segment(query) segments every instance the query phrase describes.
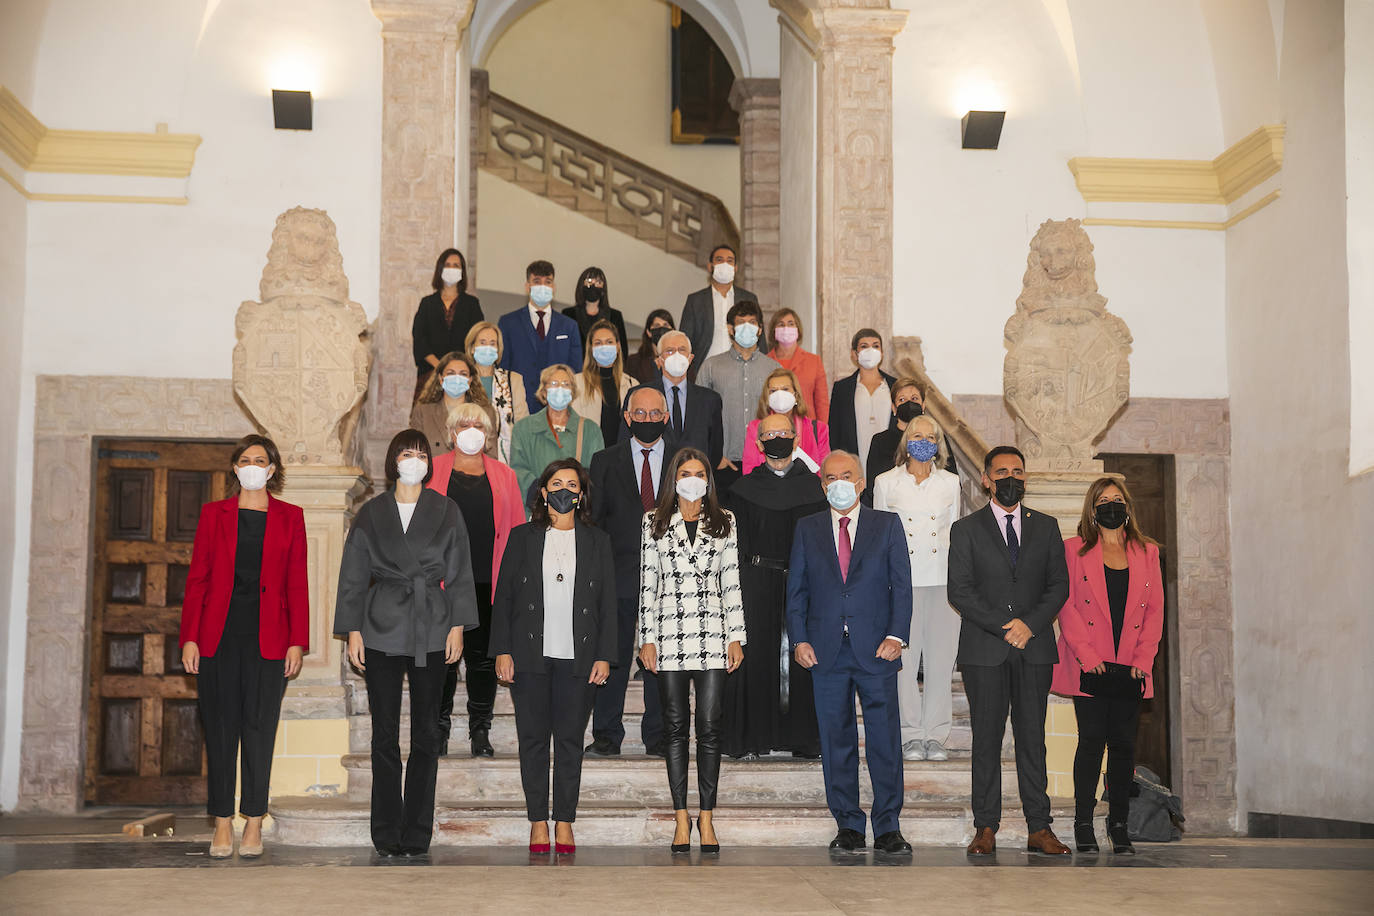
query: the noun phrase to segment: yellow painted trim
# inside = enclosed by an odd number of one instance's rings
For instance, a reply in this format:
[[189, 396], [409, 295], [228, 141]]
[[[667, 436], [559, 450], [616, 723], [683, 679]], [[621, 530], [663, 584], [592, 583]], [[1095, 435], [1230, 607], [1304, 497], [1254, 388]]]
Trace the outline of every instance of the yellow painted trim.
[[7, 88], [0, 87], [0, 149], [28, 172], [69, 173], [183, 178], [190, 175], [201, 138], [196, 134], [169, 134], [163, 124], [153, 133], [62, 130], [47, 129]]
[[1087, 202], [1114, 201], [1218, 204], [1232, 202], [1282, 169], [1284, 125], [1265, 125], [1245, 137], [1212, 160], [1192, 160], [1074, 157], [1067, 162], [1082, 197]]
[[30, 198], [29, 192], [20, 182], [5, 169], [0, 168], [0, 178], [10, 185], [13, 189], [26, 199]]
[[1102, 218], [1086, 218], [1081, 221], [1086, 226], [1105, 226], [1139, 228], [1154, 228], [1223, 231], [1232, 227], [1260, 210], [1280, 197], [1281, 191], [1277, 189], [1224, 221], [1198, 221]]
[[189, 203], [188, 197], [180, 197], [86, 194], [76, 194], [37, 192], [31, 192], [25, 188], [21, 182], [4, 169], [0, 167], [0, 177], [25, 199], [33, 201], [52, 202], [118, 203], [135, 204], [155, 204], [185, 206]]

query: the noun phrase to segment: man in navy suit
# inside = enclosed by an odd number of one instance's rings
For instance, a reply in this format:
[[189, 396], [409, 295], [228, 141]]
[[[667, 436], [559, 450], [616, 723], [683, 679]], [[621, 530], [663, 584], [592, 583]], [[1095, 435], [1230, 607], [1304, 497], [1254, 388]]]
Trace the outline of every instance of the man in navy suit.
[[812, 672], [828, 805], [837, 822], [838, 833], [830, 845], [831, 851], [860, 852], [866, 846], [865, 817], [860, 806], [858, 768], [859, 747], [855, 711], [855, 694], [862, 704], [869, 772], [874, 789], [871, 817], [878, 852], [910, 856], [911, 848], [898, 829], [904, 793], [904, 770], [900, 744], [897, 677], [911, 622], [910, 563], [904, 530], [898, 515], [862, 506], [858, 497], [865, 484], [859, 458], [848, 452], [832, 451], [822, 463], [821, 474], [831, 509], [799, 520], [789, 563], [786, 624], [797, 662]]
[[536, 398], [540, 373], [548, 366], [561, 363], [578, 368], [582, 362], [580, 331], [575, 320], [559, 313], [553, 306], [555, 274], [554, 266], [546, 260], [537, 260], [528, 265], [526, 272], [527, 306], [503, 315], [497, 322], [505, 345], [500, 367], [518, 372], [525, 380], [527, 407], [531, 415], [544, 407]]

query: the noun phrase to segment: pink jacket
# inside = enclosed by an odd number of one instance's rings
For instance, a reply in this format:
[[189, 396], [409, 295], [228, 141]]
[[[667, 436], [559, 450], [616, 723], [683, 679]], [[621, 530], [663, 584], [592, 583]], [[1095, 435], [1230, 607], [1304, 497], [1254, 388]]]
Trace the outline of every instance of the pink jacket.
[[1147, 672], [1145, 698], [1153, 697], [1152, 667], [1163, 630], [1164, 588], [1157, 545], [1150, 545], [1143, 551], [1133, 545], [1127, 548], [1129, 582], [1124, 621], [1118, 651], [1113, 651], [1113, 631], [1100, 543], [1083, 555], [1078, 555], [1083, 539], [1074, 536], [1064, 543], [1070, 582], [1070, 596], [1058, 617], [1061, 630], [1058, 661], [1053, 672], [1052, 691], [1063, 696], [1082, 696], [1078, 675], [1104, 661], [1133, 666]]
[[[483, 454], [484, 469], [492, 490], [494, 535], [491, 583], [494, 595], [501, 559], [512, 528], [526, 522], [520, 490], [514, 470], [499, 461]], [[454, 465], [454, 453], [450, 452], [433, 458], [433, 471], [428, 488], [443, 495], [447, 494], [448, 482]], [[470, 525], [479, 522], [467, 521]]]
[[[812, 417], [795, 416], [794, 420], [798, 429], [797, 446], [819, 464], [830, 451], [830, 435], [828, 426], [825, 422]], [[742, 461], [742, 473], [746, 474], [765, 462], [766, 458], [757, 445], [757, 428], [760, 421], [756, 419], [749, 422], [746, 432], [746, 438]]]

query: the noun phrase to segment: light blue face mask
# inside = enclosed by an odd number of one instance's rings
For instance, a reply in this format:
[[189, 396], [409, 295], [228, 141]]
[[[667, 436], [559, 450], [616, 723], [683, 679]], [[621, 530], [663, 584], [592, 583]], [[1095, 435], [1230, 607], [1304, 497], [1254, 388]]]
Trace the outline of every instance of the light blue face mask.
[[446, 376], [442, 380], [442, 386], [446, 395], [453, 398], [459, 398], [465, 395], [469, 389], [470, 385], [470, 379], [465, 376], [455, 374]]
[[482, 345], [474, 348], [472, 354], [474, 361], [484, 367], [490, 367], [496, 363], [499, 355], [497, 347], [489, 345]]
[[556, 387], [546, 389], [546, 398], [549, 407], [555, 410], [564, 410], [571, 404], [573, 397], [571, 390], [567, 388]]
[[750, 322], [735, 325], [734, 332], [734, 341], [740, 346], [746, 349], [754, 347], [757, 344], [759, 336], [759, 329], [757, 325]]
[[853, 506], [858, 497], [856, 487], [851, 481], [843, 480], [837, 480], [831, 482], [826, 488], [827, 501], [838, 511], [844, 512]]
[[547, 306], [552, 302], [554, 293], [552, 287], [544, 285], [533, 285], [530, 291], [530, 301], [538, 307], [542, 308]]
[[928, 440], [916, 438], [908, 441], [906, 447], [908, 455], [913, 459], [919, 462], [928, 462], [935, 458], [938, 453], [938, 445]]
[[610, 368], [614, 363], [617, 357], [618, 349], [613, 343], [609, 345], [600, 345], [592, 347], [592, 354], [595, 361], [601, 368]]

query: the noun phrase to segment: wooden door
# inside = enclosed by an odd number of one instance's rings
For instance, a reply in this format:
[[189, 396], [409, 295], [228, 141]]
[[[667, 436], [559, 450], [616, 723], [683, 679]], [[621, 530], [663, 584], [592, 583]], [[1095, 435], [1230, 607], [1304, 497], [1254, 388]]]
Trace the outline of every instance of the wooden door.
[[197, 702], [196, 679], [182, 669], [178, 639], [181, 607], [200, 510], [204, 502], [224, 498], [231, 443], [112, 440], [97, 440], [90, 674], [85, 800], [98, 804], [192, 804], [206, 798], [203, 737]]
[[1165, 590], [1165, 627], [1154, 666], [1154, 697], [1142, 703], [1137, 739], [1136, 761], [1157, 773], [1165, 785], [1171, 785], [1171, 747], [1170, 714], [1173, 689], [1171, 644], [1176, 645], [1176, 514], [1173, 455], [1101, 454], [1106, 472], [1123, 474], [1135, 504], [1137, 522], [1143, 533], [1161, 542], [1160, 556]]

